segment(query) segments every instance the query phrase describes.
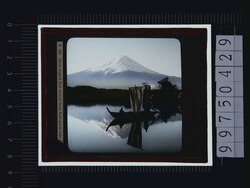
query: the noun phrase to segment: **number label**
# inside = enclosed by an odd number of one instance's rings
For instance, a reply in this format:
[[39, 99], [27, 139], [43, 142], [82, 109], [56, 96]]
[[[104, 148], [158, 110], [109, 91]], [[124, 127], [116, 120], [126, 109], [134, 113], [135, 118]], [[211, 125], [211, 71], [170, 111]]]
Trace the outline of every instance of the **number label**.
[[216, 50], [234, 50], [234, 36], [230, 35], [217, 35], [216, 38]]
[[234, 128], [217, 128], [217, 142], [234, 142]]
[[234, 98], [232, 97], [216, 97], [216, 112], [234, 112]]
[[9, 171], [8, 172], [9, 175], [13, 175], [13, 171], [11, 170]]
[[7, 159], [12, 159], [13, 157], [13, 155], [9, 154], [7, 155]]
[[5, 123], [9, 126], [13, 125], [12, 121], [8, 121]]
[[8, 138], [9, 143], [10, 142], [13, 142], [13, 138]]
[[13, 23], [12, 22], [8, 22], [6, 25], [8, 26], [6, 27], [12, 27], [13, 25]]
[[216, 57], [215, 62], [216, 66], [234, 66], [234, 59], [236, 59], [235, 56], [235, 52], [233, 51], [216, 51]]
[[234, 80], [234, 68], [232, 67], [216, 67], [216, 74], [215, 72], [216, 76], [215, 74], [216, 78], [215, 77], [216, 81], [217, 82], [233, 82]]
[[216, 126], [219, 127], [223, 128], [228, 127], [228, 128], [233, 127], [234, 127], [234, 113], [224, 113], [220, 112], [222, 113], [216, 113]]
[[219, 96], [223, 96], [227, 97], [229, 96], [233, 97], [235, 92], [234, 91], [234, 82], [217, 82], [216, 85], [216, 95]]
[[217, 156], [220, 157], [233, 157], [235, 156], [234, 153], [235, 152], [234, 143], [217, 143]]

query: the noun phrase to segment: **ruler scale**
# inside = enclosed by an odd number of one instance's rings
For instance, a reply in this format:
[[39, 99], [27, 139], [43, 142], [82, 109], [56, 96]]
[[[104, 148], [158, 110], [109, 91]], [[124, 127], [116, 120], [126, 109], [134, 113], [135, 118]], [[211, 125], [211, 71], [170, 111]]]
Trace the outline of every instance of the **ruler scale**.
[[[7, 95], [8, 120], [7, 125], [12, 126], [12, 130], [7, 130], [8, 135], [7, 139], [14, 148], [18, 145], [20, 148], [15, 151], [9, 151], [7, 155], [7, 161], [8, 165], [12, 161], [16, 161], [14, 169], [9, 169], [8, 173], [10, 181], [8, 183], [8, 187], [36, 187], [38, 184], [37, 153], [37, 84], [36, 86], [37, 78], [37, 54], [30, 49], [36, 49], [36, 47], [32, 47], [26, 48], [23, 46], [29, 46], [37, 43], [37, 37], [36, 24], [17, 24], [10, 22], [5, 25], [8, 33], [6, 38], [8, 46], [7, 50], [8, 52], [6, 58], [9, 64], [6, 81], [13, 84], [8, 84]], [[26, 102], [20, 99], [24, 97], [32, 97], [35, 99], [31, 102]], [[27, 68], [27, 62], [31, 62], [29, 64], [33, 64], [34, 68]], [[30, 79], [25, 79], [25, 75], [35, 75]], [[34, 86], [32, 93], [29, 88], [24, 86]], [[29, 117], [24, 118], [24, 113], [29, 114]], [[15, 139], [10, 136], [14, 133], [16, 134]], [[12, 120], [13, 115], [19, 119]], [[26, 111], [32, 109], [32, 112], [26, 113]], [[20, 183], [20, 186], [11, 183]], [[16, 51], [12, 51], [13, 47]], [[16, 70], [18, 66], [20, 70]], [[14, 83], [16, 79], [18, 82]], [[14, 52], [16, 54], [10, 54]], [[17, 153], [18, 150], [21, 153]], [[15, 182], [11, 179], [15, 179]], [[21, 50], [25, 48], [26, 50]]]

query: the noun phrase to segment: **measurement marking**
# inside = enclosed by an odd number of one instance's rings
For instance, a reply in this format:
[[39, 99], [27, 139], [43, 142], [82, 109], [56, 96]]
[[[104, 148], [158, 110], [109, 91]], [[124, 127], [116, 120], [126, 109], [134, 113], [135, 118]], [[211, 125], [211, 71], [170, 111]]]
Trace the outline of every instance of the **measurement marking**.
[[27, 148], [27, 149], [22, 148], [22, 152], [20, 153], [25, 154], [32, 154], [36, 155], [36, 153], [38, 153], [37, 149], [35, 150], [36, 149], [31, 149]]
[[[29, 24], [23, 23], [25, 24], [22, 23], [18, 23], [20, 24], [14, 24], [12, 25], [18, 26], [36, 26], [36, 24]], [[35, 27], [33, 27], [33, 28], [34, 28]]]
[[33, 30], [25, 30], [27, 29], [23, 30], [20, 32], [25, 33], [32, 33], [37, 34], [37, 32]]
[[37, 88], [37, 83], [27, 82], [22, 82], [23, 85], [28, 86], [36, 86]]
[[[27, 52], [23, 53], [22, 54], [22, 55], [27, 56], [25, 55], [30, 56], [37, 56], [37, 53], [35, 52], [31, 53], [33, 52], [28, 53]], [[26, 58], [28, 57], [24, 57]], [[33, 58], [34, 57], [32, 57], [32, 58]]]
[[[33, 122], [30, 124], [25, 124], [21, 127], [32, 127], [37, 126], [37, 122]], [[25, 116], [25, 115], [26, 114], [22, 115]], [[34, 118], [34, 115], [33, 116]]]
[[[36, 80], [26, 79], [22, 79], [22, 83], [25, 84], [31, 83], [32, 84], [37, 84], [38, 81]], [[32, 70], [28, 69], [29, 70], [31, 71], [28, 72], [33, 72], [35, 69]]]
[[24, 144], [22, 143], [24, 147], [29, 147], [38, 149], [37, 148], [37, 143], [29, 144]]
[[21, 182], [22, 184], [27, 183], [31, 184], [38, 183], [37, 179], [38, 181], [38, 177], [25, 177], [27, 178], [22, 178]]
[[28, 127], [23, 128], [22, 130], [26, 131], [25, 130], [27, 131], [32, 130], [33, 131], [37, 131], [38, 130], [36, 126], [37, 126], [37, 123], [32, 124], [35, 126], [31, 127], [30, 126]]
[[13, 122], [13, 124], [32, 124], [32, 122]]
[[[18, 141], [22, 141], [27, 140], [28, 141], [30, 139], [24, 138], [13, 138], [13, 140]], [[32, 140], [34, 140], [33, 138]]]
[[33, 43], [35, 42], [31, 43], [21, 43], [21, 45], [26, 46], [34, 46], [36, 48], [37, 47], [37, 43]]
[[37, 47], [33, 46], [35, 47], [27, 46], [21, 46], [21, 49], [36, 49], [37, 51]]
[[37, 90], [27, 89], [13, 89], [13, 91], [17, 92], [21, 92], [26, 91], [24, 92], [31, 91], [35, 91]]
[[[28, 140], [30, 141], [25, 141], [25, 140], [21, 142], [24, 144], [33, 144], [31, 143], [35, 144], [39, 141], [37, 140], [33, 141], [35, 140], [32, 141]], [[36, 128], [37, 128], [37, 127], [36, 126]]]
[[26, 49], [25, 51], [23, 48], [22, 53], [32, 53], [32, 52], [36, 54], [37, 54], [37, 50]]
[[36, 106], [30, 106], [26, 105], [28, 106], [22, 105], [23, 106], [19, 105], [21, 106], [15, 105], [12, 107], [17, 108], [21, 108], [34, 107], [38, 107]]
[[23, 79], [24, 78], [37, 79], [38, 75], [37, 74], [35, 75], [23, 75]]
[[23, 33], [20, 35], [27, 36], [37, 36], [37, 34], [35, 33]]
[[[28, 104], [29, 102], [33, 102], [31, 104], [38, 104], [38, 99], [33, 98], [33, 99], [27, 99], [27, 100], [21, 99], [23, 101], [22, 104], [24, 103], [24, 104]], [[30, 111], [31, 109], [22, 109], [23, 111]], [[28, 102], [28, 103], [27, 102]]]
[[29, 154], [29, 155], [24, 154], [25, 158], [22, 158], [23, 161], [37, 161], [37, 155], [33, 155]]
[[27, 155], [13, 155], [13, 157], [18, 158], [22, 158], [26, 156]]
[[[37, 82], [37, 80], [26, 79], [22, 79], [22, 81], [27, 82]], [[34, 68], [34, 70], [35, 70], [35, 69]]]
[[23, 121], [29, 121], [33, 123], [39, 121], [37, 119], [33, 118], [22, 118]]
[[34, 109], [32, 109], [28, 111], [22, 111], [23, 116], [24, 115], [27, 114], [34, 115], [38, 115], [38, 111]]
[[23, 100], [24, 99], [33, 99], [31, 98], [36, 99], [37, 99], [37, 92], [26, 92], [21, 94], [24, 94], [21, 96]]
[[38, 156], [36, 155], [35, 155], [33, 156], [35, 157], [30, 157], [30, 155], [26, 155], [26, 157], [21, 159], [23, 161], [36, 161], [37, 163], [37, 157], [34, 156]]
[[35, 167], [36, 165], [35, 166], [33, 162], [33, 164], [29, 164], [25, 163], [27, 164], [21, 164], [22, 167], [26, 168], [26, 167], [30, 168], [31, 167]]
[[25, 176], [27, 177], [23, 177], [21, 178], [27, 181], [32, 180], [34, 180], [34, 181], [38, 179], [38, 176], [31, 176], [33, 177]]
[[37, 37], [35, 36], [22, 36], [21, 38], [25, 40], [31, 40], [36, 41]]
[[[37, 68], [35, 67], [23, 67], [20, 69], [24, 72], [37, 72]], [[24, 82], [37, 82], [37, 80], [21, 80]]]
[[[19, 59], [23, 59], [28, 58], [29, 59], [33, 59], [37, 58], [37, 57], [36, 53], [32, 54], [22, 54], [25, 55], [25, 56], [16, 56], [12, 58], [16, 59], [14, 58]], [[26, 56], [26, 55], [27, 55], [28, 56]]]
[[29, 69], [33, 69], [33, 71], [37, 71], [37, 65], [33, 64], [26, 63], [21, 65], [23, 66], [21, 67]]
[[[37, 98], [23, 98], [20, 100], [25, 101], [37, 101], [39, 99]], [[35, 93], [35, 91], [34, 91], [30, 93]]]
[[29, 88], [27, 87], [35, 88], [33, 87], [37, 88], [39, 87], [36, 85], [30, 86], [26, 85], [22, 85], [22, 88], [26, 88], [24, 87]]
[[32, 188], [37, 187], [38, 187], [38, 184], [34, 184], [30, 185], [26, 184], [22, 184], [21, 187], [34, 187]]
[[33, 153], [37, 153], [38, 149], [37, 151], [37, 148], [22, 148], [23, 151], [32, 152]]
[[24, 98], [37, 98], [37, 97], [36, 93], [38, 92], [27, 92], [24, 94], [23, 92], [21, 97]]
[[13, 73], [13, 75], [23, 75], [28, 74], [33, 75], [37, 73], [26, 72], [28, 73]]
[[38, 32], [36, 30], [38, 29], [35, 27], [23, 27], [20, 29], [25, 30], [29, 30], [27, 31], [32, 30], [34, 31], [32, 32]]
[[[31, 128], [32, 127], [28, 127], [31, 129], [26, 128], [25, 130], [24, 128], [20, 131], [24, 134], [28, 133], [29, 134], [38, 132], [37, 131], [37, 129], [33, 127]], [[37, 135], [36, 134], [36, 136], [37, 136]]]
[[22, 164], [36, 164], [36, 161], [21, 161]]
[[36, 115], [32, 115], [25, 114], [21, 115], [25, 118], [29, 118], [30, 117], [33, 118], [38, 116]]
[[37, 62], [37, 60], [33, 59], [23, 59], [20, 61], [25, 62]]
[[36, 40], [12, 40], [12, 42], [22, 42], [20, 43], [28, 42], [30, 45], [32, 43], [33, 44], [37, 43], [34, 41]]
[[25, 177], [33, 177], [31, 176], [37, 177], [38, 175], [38, 173], [36, 172], [33, 174], [23, 174], [20, 176]]
[[37, 137], [37, 135], [36, 134], [32, 134], [29, 132], [23, 132], [22, 130], [22, 136], [27, 137], [25, 138], [30, 138]]

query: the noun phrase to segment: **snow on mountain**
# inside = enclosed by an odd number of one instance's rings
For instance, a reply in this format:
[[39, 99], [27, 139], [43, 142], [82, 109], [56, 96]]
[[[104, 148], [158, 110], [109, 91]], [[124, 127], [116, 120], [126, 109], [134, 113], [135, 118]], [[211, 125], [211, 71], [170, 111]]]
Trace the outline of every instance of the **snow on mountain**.
[[88, 69], [88, 71], [95, 72], [105, 72], [105, 74], [112, 74], [122, 72], [131, 71], [141, 73], [145, 72], [143, 73], [160, 74], [147, 68], [138, 63], [134, 60], [127, 56], [119, 56], [113, 59], [109, 62], [97, 68]]
[[[86, 70], [71, 74], [67, 75], [67, 85], [73, 87], [79, 85], [87, 85], [99, 88], [106, 88], [110, 89], [113, 88], [122, 89], [126, 89], [135, 85], [140, 85], [144, 82], [147, 82], [153, 88], [157, 86], [157, 82], [161, 80], [167, 76], [151, 70], [143, 66], [134, 60], [127, 56], [119, 56], [109, 61], [111, 62], [106, 63], [99, 67], [86, 69]], [[168, 76], [170, 81], [180, 87], [181, 87], [181, 78]]]

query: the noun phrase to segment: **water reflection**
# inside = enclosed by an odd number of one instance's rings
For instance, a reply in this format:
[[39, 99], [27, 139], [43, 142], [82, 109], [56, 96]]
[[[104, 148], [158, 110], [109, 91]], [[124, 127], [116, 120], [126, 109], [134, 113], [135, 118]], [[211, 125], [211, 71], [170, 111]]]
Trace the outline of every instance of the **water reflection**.
[[[81, 152], [85, 153], [92, 152], [120, 153], [161, 152], [180, 152], [182, 145], [182, 129], [181, 114], [176, 114], [168, 118], [167, 122], [162, 121], [159, 117], [162, 115], [154, 113], [148, 114], [142, 114], [136, 117], [129, 114], [131, 118], [115, 118], [107, 111], [106, 106], [99, 105], [88, 107], [69, 105], [68, 108], [68, 141], [69, 149], [74, 152]], [[121, 108], [113, 106], [108, 106], [108, 109], [112, 112], [119, 112]], [[124, 112], [129, 112], [132, 110], [124, 107]], [[147, 118], [142, 119], [143, 116]]]
[[119, 112], [111, 112], [107, 106], [107, 110], [114, 119], [111, 121], [106, 130], [107, 131], [112, 126], [119, 126], [122, 130], [122, 127], [126, 124], [130, 123], [132, 125], [131, 126], [127, 142], [128, 145], [141, 149], [143, 149], [142, 146], [142, 131], [141, 127], [143, 127], [147, 133], [149, 126], [149, 125], [153, 125], [154, 123], [158, 121], [162, 121], [162, 117], [164, 116], [164, 121], [167, 122], [167, 120], [172, 116], [176, 114], [173, 112], [168, 111], [168, 112], [165, 111], [163, 116], [161, 111], [149, 111], [151, 110], [136, 112], [130, 112], [132, 111], [126, 112], [124, 111], [122, 107], [119, 111]]

